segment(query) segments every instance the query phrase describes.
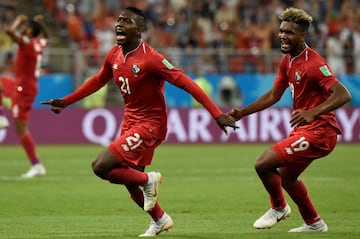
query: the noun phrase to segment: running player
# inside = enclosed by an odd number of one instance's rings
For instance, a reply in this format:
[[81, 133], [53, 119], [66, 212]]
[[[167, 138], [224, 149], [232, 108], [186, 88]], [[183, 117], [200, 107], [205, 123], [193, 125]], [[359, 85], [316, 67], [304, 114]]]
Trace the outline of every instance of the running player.
[[56, 113], [60, 112], [66, 107], [93, 93], [101, 88], [111, 80], [115, 81], [124, 99], [125, 109], [120, 136], [111, 143], [109, 147], [96, 156], [92, 164], [93, 171], [99, 177], [112, 183], [125, 185], [133, 200], [151, 216], [151, 223], [146, 232], [139, 236], [144, 237], [155, 236], [162, 232], [172, 229], [173, 225], [172, 219], [160, 206], [158, 202], [158, 186], [162, 178], [160, 172], [144, 172], [146, 166], [151, 164], [155, 148], [165, 139], [167, 131], [167, 112], [164, 94], [164, 83], [167, 81], [188, 92], [209, 111], [222, 130], [226, 131], [225, 126], [236, 128], [234, 120], [229, 116], [223, 113], [201, 89], [195, 82], [174, 66], [155, 50], [141, 39], [141, 35], [145, 28], [145, 16], [138, 8], [129, 7], [122, 11], [118, 17], [115, 27], [117, 45], [110, 49], [99, 72], [88, 80], [79, 88], [62, 99], [55, 99], [41, 103], [51, 105], [51, 109]]
[[312, 161], [327, 155], [334, 149], [337, 141], [337, 135], [342, 133], [335, 119], [335, 115], [333, 111], [350, 101], [352, 96], [333, 74], [326, 61], [305, 43], [307, 32], [313, 18], [301, 9], [289, 8], [282, 12], [280, 16], [281, 21], [279, 35], [281, 46], [281, 51], [285, 54], [280, 63], [279, 70], [272, 88], [253, 103], [243, 108], [235, 109], [230, 113], [237, 121], [244, 117], [267, 108], [279, 101], [288, 86], [293, 96], [293, 109], [290, 124], [294, 128], [287, 138], [275, 144], [260, 155], [256, 160], [255, 167], [257, 173], [270, 196], [271, 208], [252, 225], [257, 229], [272, 228], [276, 223], [290, 215], [291, 210], [285, 199], [282, 188], [285, 189], [297, 206], [305, 224], [297, 228], [293, 228], [288, 232], [326, 232], [328, 229], [326, 224], [321, 218], [310, 199], [304, 183], [298, 177], [311, 163]]

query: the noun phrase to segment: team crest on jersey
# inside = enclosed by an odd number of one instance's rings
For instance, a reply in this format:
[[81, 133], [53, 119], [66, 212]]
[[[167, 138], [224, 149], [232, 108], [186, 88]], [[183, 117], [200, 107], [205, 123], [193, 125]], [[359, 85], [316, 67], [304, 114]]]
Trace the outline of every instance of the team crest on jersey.
[[132, 68], [132, 72], [135, 74], [137, 74], [141, 71], [140, 70], [139, 64], [135, 64], [137, 63], [133, 64]]
[[297, 84], [299, 84], [301, 80], [301, 72], [299, 71], [295, 71], [295, 80]]

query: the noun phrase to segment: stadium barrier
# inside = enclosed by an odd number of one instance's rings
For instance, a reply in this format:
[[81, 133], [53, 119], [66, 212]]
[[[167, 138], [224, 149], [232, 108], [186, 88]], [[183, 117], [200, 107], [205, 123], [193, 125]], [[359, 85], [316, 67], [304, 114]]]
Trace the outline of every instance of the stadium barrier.
[[[269, 89], [272, 85], [274, 80], [275, 74], [210, 74], [205, 76], [206, 78], [212, 86], [213, 91], [212, 97], [216, 103], [219, 90], [219, 83], [221, 78], [225, 76], [229, 76], [233, 77], [242, 96], [242, 103], [246, 105], [252, 102]], [[43, 108], [47, 106], [40, 105], [40, 101], [62, 97], [73, 91], [75, 87], [72, 75], [68, 74], [48, 74], [39, 77], [39, 94], [35, 100], [34, 107], [37, 108]], [[192, 103], [191, 96], [186, 92], [170, 84], [166, 83], [165, 86], [165, 95], [168, 107], [191, 107]], [[353, 98], [350, 105], [354, 107], [360, 107], [360, 75], [345, 75], [343, 76], [339, 76], [340, 81], [351, 91]], [[291, 93], [288, 89], [279, 102], [274, 107], [291, 107], [292, 105]], [[189, 76], [195, 78], [194, 74]]]

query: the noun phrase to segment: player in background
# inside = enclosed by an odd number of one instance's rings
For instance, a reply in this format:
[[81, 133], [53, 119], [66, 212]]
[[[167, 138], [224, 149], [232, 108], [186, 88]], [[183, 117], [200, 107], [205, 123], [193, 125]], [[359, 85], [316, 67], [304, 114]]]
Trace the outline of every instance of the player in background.
[[14, 20], [5, 30], [5, 31], [18, 46], [15, 65], [15, 91], [12, 96], [12, 102], [11, 109], [17, 135], [23, 147], [32, 166], [31, 167], [28, 172], [22, 175], [25, 178], [31, 178], [37, 176], [44, 176], [46, 173], [44, 166], [40, 162], [39, 156], [38, 156], [35, 142], [29, 130], [28, 125], [32, 105], [38, 92], [38, 77], [40, 73], [42, 55], [44, 49], [48, 43], [48, 35], [44, 23], [42, 15], [36, 15], [33, 19], [29, 19], [26, 15], [19, 14]]
[[279, 37], [282, 51], [284, 55], [280, 63], [278, 73], [271, 89], [252, 103], [242, 108], [233, 109], [229, 114], [237, 120], [251, 114], [267, 108], [279, 101], [288, 86], [293, 97], [293, 108], [290, 123], [293, 128], [288, 137], [264, 151], [256, 160], [255, 169], [270, 197], [271, 208], [262, 216], [254, 222], [253, 226], [258, 229], [271, 228], [279, 221], [289, 216], [291, 211], [290, 207], [286, 201], [282, 190], [282, 186], [296, 204], [305, 224], [297, 228], [293, 228], [288, 232], [325, 232], [329, 229], [326, 224], [321, 218], [310, 199], [304, 182], [299, 179], [299, 175], [310, 165], [312, 161], [327, 155], [333, 150], [337, 142], [337, 136], [341, 131], [335, 119], [335, 115], [333, 111], [342, 106], [351, 100], [351, 96], [349, 92], [333, 74], [324, 58], [308, 46], [305, 41], [308, 29], [313, 19], [302, 9], [289, 8], [282, 12], [279, 17], [281, 21], [279, 32]]
[[7, 53], [5, 57], [4, 64], [0, 69], [0, 129], [6, 128], [9, 127], [9, 121], [5, 115], [5, 109], [4, 105], [6, 105], [6, 107], [10, 108], [10, 104], [11, 100], [16, 88], [15, 87], [14, 65], [14, 56], [11, 52]]
[[4, 102], [3, 102], [5, 97], [11, 100], [13, 93], [15, 90], [15, 80], [11, 77], [2, 75], [1, 77], [0, 75], [0, 129], [6, 128], [10, 125], [9, 121], [5, 115]]
[[112, 47], [107, 54], [103, 65], [99, 72], [86, 81], [83, 85], [72, 93], [61, 99], [54, 99], [41, 103], [51, 105], [52, 112], [59, 113], [66, 107], [95, 92], [104, 86], [113, 79], [116, 83], [123, 97], [125, 106], [123, 121], [121, 127], [121, 135], [111, 143], [109, 147], [105, 149], [96, 156], [92, 164], [93, 171], [99, 177], [112, 183], [125, 185], [135, 203], [150, 215], [151, 221], [149, 228], [139, 237], [148, 237], [155, 236], [162, 232], [172, 229], [173, 225], [172, 219], [160, 206], [158, 200], [158, 186], [162, 179], [162, 175], [158, 172], [145, 172], [145, 167], [151, 164], [154, 152], [165, 138], [167, 131], [167, 112], [164, 94], [164, 85], [166, 81], [188, 92], [209, 111], [221, 129], [226, 132], [225, 126], [236, 128], [234, 119], [221, 111], [191, 78], [187, 77], [183, 72], [175, 67], [154, 49], [141, 39], [141, 35], [145, 28], [146, 22], [144, 15], [141, 10], [133, 7], [128, 7], [119, 14], [115, 27], [117, 46]]

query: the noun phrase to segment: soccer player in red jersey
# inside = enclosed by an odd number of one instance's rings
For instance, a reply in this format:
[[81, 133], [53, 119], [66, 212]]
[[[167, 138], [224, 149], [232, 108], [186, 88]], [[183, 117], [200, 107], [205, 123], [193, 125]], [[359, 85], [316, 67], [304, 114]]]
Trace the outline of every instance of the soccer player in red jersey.
[[155, 149], [165, 138], [167, 131], [167, 112], [164, 94], [164, 83], [167, 81], [188, 92], [209, 111], [218, 124], [220, 128], [226, 132], [226, 126], [236, 128], [234, 119], [221, 111], [193, 80], [188, 77], [180, 70], [175, 67], [160, 54], [141, 39], [141, 35], [145, 28], [145, 18], [141, 10], [133, 7], [128, 7], [119, 14], [115, 27], [117, 45], [110, 49], [99, 72], [89, 79], [77, 90], [61, 99], [54, 99], [41, 103], [51, 105], [51, 109], [56, 113], [60, 112], [67, 106], [97, 91], [112, 79], [115, 81], [123, 97], [125, 105], [123, 121], [121, 127], [121, 135], [111, 143], [109, 147], [96, 156], [92, 164], [93, 171], [99, 177], [112, 183], [125, 185], [133, 200], [151, 216], [151, 223], [146, 232], [139, 236], [144, 237], [155, 236], [163, 231], [167, 231], [173, 228], [173, 222], [171, 218], [160, 206], [158, 202], [158, 186], [162, 179], [160, 172], [144, 172], [146, 166], [151, 163]]
[[6, 32], [10, 37], [18, 46], [15, 65], [15, 91], [12, 97], [12, 104], [11, 109], [17, 135], [32, 165], [29, 171], [21, 176], [25, 178], [31, 178], [37, 176], [43, 176], [46, 172], [44, 167], [40, 162], [38, 154], [37, 154], [35, 142], [28, 128], [28, 122], [32, 106], [38, 91], [37, 80], [40, 72], [41, 62], [43, 51], [48, 42], [48, 36], [43, 21], [42, 15], [37, 15], [32, 19], [28, 19], [28, 17], [24, 15], [18, 15], [9, 27], [5, 29]]
[[336, 79], [324, 58], [306, 44], [305, 40], [312, 18], [303, 9], [289, 8], [282, 12], [279, 18], [281, 22], [279, 32], [279, 37], [281, 44], [281, 50], [284, 54], [279, 66], [278, 73], [271, 89], [251, 104], [243, 108], [234, 109], [229, 113], [237, 120], [251, 114], [267, 108], [279, 101], [288, 86], [293, 97], [293, 108], [290, 123], [293, 128], [287, 138], [275, 144], [260, 155], [256, 160], [255, 169], [270, 197], [271, 207], [264, 215], [254, 222], [253, 226], [259, 229], [270, 228], [290, 214], [291, 210], [285, 199], [282, 189], [282, 186], [296, 204], [305, 223], [300, 227], [292, 229], [288, 232], [304, 232], [313, 231], [324, 232], [328, 230], [327, 226], [318, 213], [309, 197], [307, 190], [303, 182], [298, 177], [314, 160], [328, 155], [335, 147], [337, 140], [337, 136], [341, 131], [335, 120], [334, 111], [351, 100], [350, 92]]
[[14, 91], [15, 93], [15, 80], [10, 76], [9, 76], [4, 75], [0, 76], [0, 129], [7, 128], [9, 125], [9, 121], [5, 115], [3, 105], [3, 97], [5, 97], [11, 99], [13, 94]]
[[7, 53], [4, 62], [4, 66], [1, 67], [0, 72], [1, 70], [0, 77], [0, 129], [9, 127], [9, 121], [5, 115], [4, 109], [3, 98], [7, 98], [11, 100], [12, 96], [15, 91], [15, 86], [14, 65], [14, 57], [12, 53]]

